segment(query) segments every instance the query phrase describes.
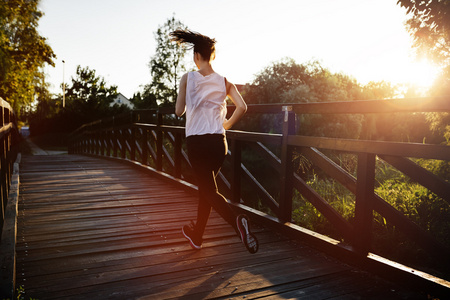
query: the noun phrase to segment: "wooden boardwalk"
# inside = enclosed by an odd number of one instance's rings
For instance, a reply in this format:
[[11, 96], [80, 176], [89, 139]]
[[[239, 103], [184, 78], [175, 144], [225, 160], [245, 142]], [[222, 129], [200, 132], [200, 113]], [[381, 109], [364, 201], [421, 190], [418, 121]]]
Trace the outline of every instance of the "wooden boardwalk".
[[28, 297], [42, 299], [206, 299], [216, 298], [231, 299], [253, 299], [257, 298], [282, 299], [423, 299], [421, 296], [360, 270], [337, 261], [300, 242], [287, 239], [261, 227], [253, 227], [260, 242], [260, 251], [253, 255], [247, 252], [231, 227], [213, 212], [206, 231], [203, 250], [192, 250], [181, 234], [181, 226], [196, 218], [196, 197], [186, 191], [122, 163], [77, 155], [23, 156], [21, 167], [17, 246], [17, 285], [23, 285]]

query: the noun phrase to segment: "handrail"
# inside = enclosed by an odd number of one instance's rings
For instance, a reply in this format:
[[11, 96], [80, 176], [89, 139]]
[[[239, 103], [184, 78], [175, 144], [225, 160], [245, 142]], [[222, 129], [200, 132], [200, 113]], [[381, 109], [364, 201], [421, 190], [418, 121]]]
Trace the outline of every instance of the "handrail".
[[10, 104], [1, 98], [0, 99], [0, 199], [1, 205], [0, 228], [0, 237], [2, 232], [6, 208], [8, 203], [8, 197], [13, 169], [14, 162], [17, 156], [18, 133], [15, 115]]
[[[431, 190], [450, 203], [450, 184], [442, 180], [412, 162], [409, 157], [446, 160], [450, 162], [450, 147], [439, 145], [373, 141], [301, 136], [295, 134], [295, 114], [360, 114], [404, 112], [450, 112], [450, 97], [431, 97], [426, 98], [290, 104], [248, 105], [248, 113], [280, 114], [284, 116], [282, 134], [275, 134], [229, 130], [227, 134], [230, 147], [229, 166], [220, 177], [228, 198], [234, 203], [239, 203], [255, 208], [242, 190], [243, 179], [255, 191], [263, 205], [272, 212], [272, 217], [259, 211], [258, 215], [273, 219], [274, 215], [280, 224], [287, 224], [291, 222], [294, 191], [300, 192], [335, 227], [344, 241], [352, 246], [353, 251], [359, 255], [367, 256], [371, 250], [371, 227], [374, 211], [399, 228], [410, 238], [432, 254], [441, 257], [444, 266], [449, 266], [448, 249], [426, 232], [374, 193], [375, 158], [382, 159], [424, 186]], [[132, 116], [130, 124], [109, 124], [100, 128], [97, 122], [76, 131], [69, 146], [69, 153], [91, 154], [132, 160], [151, 167], [160, 172], [169, 173], [175, 178], [192, 182], [192, 171], [182, 144], [184, 137], [184, 127], [164, 125], [164, 116], [174, 115], [174, 108], [163, 108], [158, 110], [138, 111], [140, 115], [150, 114], [157, 120], [153, 125], [136, 121]], [[293, 168], [294, 153], [299, 153], [355, 194], [355, 219], [352, 223], [345, 219], [321, 196], [309, 186]], [[274, 179], [279, 180], [279, 194], [275, 195], [260, 183], [241, 156], [244, 148], [261, 156], [274, 171]], [[322, 150], [354, 153], [358, 156], [357, 176], [350, 174], [323, 154]], [[267, 147], [276, 147], [277, 155]]]
[[450, 104], [447, 97], [423, 97], [419, 98], [396, 99], [374, 100], [337, 101], [329, 102], [319, 102], [297, 103], [269, 104], [257, 104], [249, 105], [249, 112], [256, 113], [278, 113], [282, 112], [283, 106], [287, 106], [291, 107], [295, 113], [314, 114], [353, 114], [376, 113], [412, 112], [445, 112], [450, 110]]
[[[247, 113], [279, 114], [283, 112], [283, 106], [297, 114], [344, 114], [391, 113], [414, 112], [446, 112], [450, 111], [450, 102], [449, 97], [423, 97], [421, 98], [395, 99], [381, 100], [366, 100], [344, 101], [322, 102], [298, 103], [258, 104], [249, 104]], [[72, 134], [79, 132], [88, 127], [95, 127], [96, 125], [107, 124], [113, 125], [119, 123], [114, 120], [124, 119], [129, 121], [128, 123], [138, 122], [139, 115], [152, 115], [157, 116], [162, 120], [162, 116], [167, 115], [175, 115], [175, 107], [163, 107], [156, 109], [146, 109], [134, 110], [130, 113], [126, 113], [91, 122], [83, 125], [76, 129]], [[234, 110], [234, 106], [226, 107], [230, 113]]]

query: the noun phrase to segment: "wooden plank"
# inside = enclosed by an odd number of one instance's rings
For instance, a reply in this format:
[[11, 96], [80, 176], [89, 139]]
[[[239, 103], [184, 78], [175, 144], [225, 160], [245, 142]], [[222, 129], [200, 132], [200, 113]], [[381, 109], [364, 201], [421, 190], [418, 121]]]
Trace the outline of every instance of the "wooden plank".
[[376, 113], [412, 112], [446, 112], [450, 111], [450, 104], [449, 97], [424, 97], [422, 98], [394, 99], [384, 100], [374, 100], [335, 102], [300, 103], [296, 104], [292, 104], [294, 111], [299, 114], [353, 114]]
[[[17, 267], [17, 285], [23, 285], [29, 297], [44, 299], [159, 299], [186, 297], [191, 299], [251, 295], [263, 295], [272, 297], [302, 293], [311, 288], [322, 300], [332, 294], [341, 283], [348, 284], [341, 290], [353, 297], [358, 297], [367, 286], [368, 280], [354, 286], [353, 267], [341, 263], [301, 243], [276, 234], [260, 226], [253, 226], [260, 243], [260, 251], [253, 255], [247, 252], [232, 228], [213, 212], [206, 228], [202, 251], [193, 251], [181, 233], [181, 227], [196, 217], [196, 196], [183, 190], [176, 189], [171, 184], [112, 161], [72, 155], [38, 158], [28, 157], [24, 159], [18, 222]], [[391, 286], [383, 282], [374, 285], [385, 293]], [[80, 169], [90, 170], [85, 176], [80, 176]], [[399, 290], [407, 294], [412, 292], [395, 286]], [[373, 275], [368, 275], [369, 279], [375, 283]]]
[[281, 145], [282, 141], [282, 134], [271, 134], [254, 132], [236, 131], [230, 130], [228, 131], [227, 132], [227, 136], [228, 140], [237, 140], [247, 142], [258, 142], [268, 144], [277, 145]]
[[450, 146], [412, 143], [388, 142], [361, 140], [340, 139], [332, 138], [327, 138], [293, 135], [288, 137], [288, 142], [290, 146], [305, 147], [310, 147], [322, 149], [328, 149], [356, 153], [369, 153], [379, 155], [390, 155], [404, 157], [416, 157], [429, 159], [450, 160]]

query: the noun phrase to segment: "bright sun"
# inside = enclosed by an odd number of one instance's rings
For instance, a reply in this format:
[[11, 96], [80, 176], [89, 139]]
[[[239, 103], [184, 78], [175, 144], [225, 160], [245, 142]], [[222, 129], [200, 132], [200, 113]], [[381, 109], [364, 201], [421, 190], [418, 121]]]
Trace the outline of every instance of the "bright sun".
[[402, 75], [401, 81], [411, 84], [419, 88], [430, 88], [438, 76], [440, 71], [438, 67], [427, 60], [423, 59], [423, 60], [415, 62], [409, 64], [404, 66], [404, 72], [400, 75]]

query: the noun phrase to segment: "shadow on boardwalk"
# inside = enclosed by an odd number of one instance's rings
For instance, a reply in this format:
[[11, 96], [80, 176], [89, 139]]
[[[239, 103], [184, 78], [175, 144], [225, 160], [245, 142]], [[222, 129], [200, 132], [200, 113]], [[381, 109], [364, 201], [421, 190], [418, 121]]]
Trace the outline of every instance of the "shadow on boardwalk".
[[148, 174], [117, 162], [76, 155], [40, 155], [22, 157], [17, 246], [17, 285], [23, 285], [29, 297], [44, 299], [192, 299], [218, 298], [249, 299], [259, 298], [284, 299], [427, 299], [419, 295], [328, 257], [297, 241], [290, 240], [260, 227], [255, 227], [255, 233], [260, 241], [260, 251], [252, 256], [247, 252], [232, 229], [213, 212], [207, 227], [203, 249], [198, 251], [192, 250], [181, 234], [181, 227], [196, 217], [196, 196]]

